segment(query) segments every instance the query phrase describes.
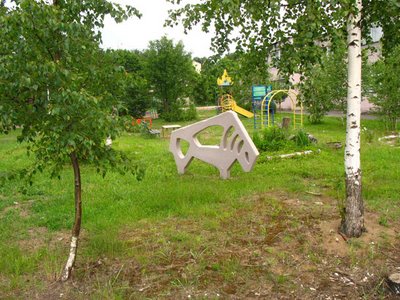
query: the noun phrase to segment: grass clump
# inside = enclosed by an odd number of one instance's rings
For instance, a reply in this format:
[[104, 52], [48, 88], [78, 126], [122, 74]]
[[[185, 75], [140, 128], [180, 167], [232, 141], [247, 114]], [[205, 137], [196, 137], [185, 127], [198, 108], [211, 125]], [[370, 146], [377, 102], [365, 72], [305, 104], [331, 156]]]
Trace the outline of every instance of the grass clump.
[[311, 145], [311, 142], [308, 134], [302, 129], [290, 132], [290, 131], [275, 126], [275, 127], [266, 128], [259, 132], [254, 132], [253, 141], [257, 148], [261, 151], [269, 151], [292, 150], [296, 150], [303, 149]]
[[304, 130], [300, 129], [295, 134], [292, 139], [297, 146], [300, 147], [306, 147], [310, 145], [311, 143], [308, 135]]
[[277, 151], [281, 150], [285, 148], [288, 142], [287, 138], [287, 134], [282, 128], [277, 127], [264, 128], [261, 132], [254, 132], [253, 141], [257, 148], [261, 151]]

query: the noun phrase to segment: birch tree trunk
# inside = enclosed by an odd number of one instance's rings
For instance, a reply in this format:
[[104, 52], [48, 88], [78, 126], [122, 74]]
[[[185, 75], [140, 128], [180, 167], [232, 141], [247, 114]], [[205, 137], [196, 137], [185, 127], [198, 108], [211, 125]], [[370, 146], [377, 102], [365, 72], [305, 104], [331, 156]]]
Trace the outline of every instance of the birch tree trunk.
[[360, 146], [360, 126], [361, 104], [361, 69], [362, 65], [361, 44], [361, 20], [362, 0], [356, 0], [358, 11], [356, 15], [350, 13], [347, 27], [348, 35], [348, 84], [347, 107], [347, 121], [346, 136], [345, 159], [346, 187], [346, 201], [344, 218], [342, 221], [340, 231], [349, 237], [359, 237], [365, 231], [364, 220], [364, 207], [361, 192], [362, 188], [361, 179]]
[[[81, 226], [82, 213], [81, 186], [81, 177], [80, 173], [79, 162], [75, 152], [72, 152], [70, 155], [71, 162], [74, 172], [74, 189], [75, 211], [75, 218], [72, 233], [71, 239], [69, 256], [61, 276], [61, 281], [63, 282], [67, 281], [70, 277], [72, 269], [75, 263], [78, 246], [78, 242]], [[61, 49], [57, 49], [55, 53], [55, 62], [57, 63], [60, 61], [62, 52]], [[53, 0], [53, 6], [59, 6], [59, 0]], [[61, 38], [61, 35], [58, 36]]]
[[69, 256], [61, 277], [61, 281], [66, 282], [70, 277], [70, 275], [75, 262], [78, 246], [78, 242], [81, 226], [82, 212], [81, 189], [81, 180], [79, 164], [78, 159], [75, 153], [70, 154], [71, 161], [74, 171], [75, 200], [75, 219], [73, 228], [72, 233]]

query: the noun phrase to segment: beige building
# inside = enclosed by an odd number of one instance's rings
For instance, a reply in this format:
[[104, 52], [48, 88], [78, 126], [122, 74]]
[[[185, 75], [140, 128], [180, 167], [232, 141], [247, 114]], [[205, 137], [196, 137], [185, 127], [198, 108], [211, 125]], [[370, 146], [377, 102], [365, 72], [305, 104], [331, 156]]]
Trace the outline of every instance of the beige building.
[[200, 74], [202, 69], [202, 67], [201, 63], [200, 63], [196, 61], [192, 61], [193, 67], [195, 68], [196, 72]]

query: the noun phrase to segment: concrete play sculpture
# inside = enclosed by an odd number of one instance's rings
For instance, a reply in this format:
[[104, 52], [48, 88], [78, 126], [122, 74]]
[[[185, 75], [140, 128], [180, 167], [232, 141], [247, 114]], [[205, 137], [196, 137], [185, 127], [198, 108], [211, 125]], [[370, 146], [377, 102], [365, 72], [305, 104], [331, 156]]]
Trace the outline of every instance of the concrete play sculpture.
[[[245, 172], [250, 172], [254, 166], [259, 153], [256, 147], [247, 132], [244, 126], [235, 112], [229, 111], [219, 115], [179, 129], [172, 132], [170, 140], [170, 151], [173, 153], [179, 174], [184, 174], [186, 169], [194, 158], [196, 158], [214, 166], [219, 169], [221, 178], [226, 179], [230, 177], [230, 170], [236, 160], [239, 162]], [[203, 131], [211, 126], [219, 126], [223, 127], [223, 132], [220, 144], [211, 146], [207, 145], [202, 145], [197, 136]], [[184, 154], [181, 147], [181, 140], [185, 140], [189, 145], [188, 151]]]

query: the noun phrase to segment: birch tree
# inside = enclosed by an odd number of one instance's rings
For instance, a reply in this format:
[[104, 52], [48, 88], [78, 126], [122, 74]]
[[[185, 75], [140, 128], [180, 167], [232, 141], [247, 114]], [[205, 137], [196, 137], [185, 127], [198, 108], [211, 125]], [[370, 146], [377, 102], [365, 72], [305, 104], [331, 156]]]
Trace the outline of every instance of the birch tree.
[[[304, 79], [313, 65], [320, 62], [321, 58], [327, 53], [328, 49], [347, 40], [348, 54], [347, 128], [345, 155], [345, 164], [346, 200], [340, 230], [349, 237], [359, 237], [365, 229], [363, 202], [361, 195], [360, 132], [361, 70], [361, 24], [363, 19], [362, 0], [346, 0], [342, 1], [326, 0], [312, 0], [308, 1], [290, 0], [272, 0], [268, 1], [258, 0], [206, 0], [196, 4], [185, 4], [185, 0], [166, 0], [180, 6], [170, 11], [168, 25], [173, 26], [181, 22], [186, 29], [190, 29], [198, 23], [205, 32], [214, 29], [215, 35], [212, 40], [213, 49], [221, 53], [229, 50], [230, 45], [235, 44], [237, 49], [250, 51], [269, 59], [271, 53], [279, 51], [281, 56], [274, 56], [273, 62], [279, 69], [281, 74], [288, 78], [295, 73], [300, 73]], [[398, 4], [394, 1], [366, 0], [368, 15], [366, 19], [376, 24], [390, 24], [395, 23], [396, 17], [390, 12], [391, 19], [386, 18], [385, 13], [376, 11], [381, 7], [378, 2], [385, 2], [385, 9], [398, 11]], [[373, 24], [363, 23], [366, 30]]]
[[356, 0], [357, 8], [349, 14], [347, 27], [348, 55], [348, 80], [347, 103], [346, 143], [345, 150], [346, 193], [346, 201], [344, 218], [342, 222], [340, 230], [350, 237], [359, 237], [365, 229], [364, 222], [364, 207], [361, 193], [362, 189], [361, 173], [360, 142], [361, 92], [361, 71], [362, 65], [361, 42], [361, 22], [362, 4], [361, 0]]
[[81, 175], [80, 162], [92, 163], [103, 176], [109, 168], [116, 168], [122, 171], [137, 171], [136, 167], [131, 168], [125, 155], [105, 145], [106, 137], [116, 138], [120, 131], [118, 116], [112, 113], [120, 106], [115, 97], [122, 88], [125, 74], [122, 69], [115, 68], [109, 56], [98, 47], [102, 38], [99, 30], [103, 25], [105, 16], [110, 15], [118, 21], [125, 19], [132, 15], [138, 15], [137, 11], [130, 7], [124, 8], [104, 0], [91, 1], [87, 0], [12, 0], [8, 6], [0, 6], [0, 133], [6, 133], [19, 127], [18, 142], [27, 142], [29, 153], [33, 154], [35, 164], [30, 174], [49, 168], [51, 176], [58, 176], [66, 163], [70, 164], [74, 173], [74, 183], [75, 215], [68, 259], [60, 280], [65, 281], [69, 278], [75, 262], [82, 219]]

